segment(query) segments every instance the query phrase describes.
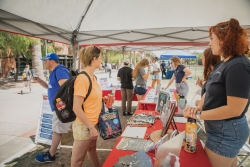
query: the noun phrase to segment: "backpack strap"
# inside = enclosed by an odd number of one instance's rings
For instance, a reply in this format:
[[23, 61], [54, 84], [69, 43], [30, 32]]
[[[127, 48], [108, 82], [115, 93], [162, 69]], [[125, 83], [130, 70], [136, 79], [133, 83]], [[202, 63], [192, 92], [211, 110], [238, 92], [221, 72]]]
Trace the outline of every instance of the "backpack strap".
[[[92, 82], [89, 75], [84, 71], [82, 71], [78, 74], [85, 74], [89, 80], [89, 85], [90, 83], [88, 90], [88, 92], [84, 100], [85, 101], [86, 101], [91, 92], [92, 88]], [[94, 75], [96, 79], [97, 79], [95, 75]]]

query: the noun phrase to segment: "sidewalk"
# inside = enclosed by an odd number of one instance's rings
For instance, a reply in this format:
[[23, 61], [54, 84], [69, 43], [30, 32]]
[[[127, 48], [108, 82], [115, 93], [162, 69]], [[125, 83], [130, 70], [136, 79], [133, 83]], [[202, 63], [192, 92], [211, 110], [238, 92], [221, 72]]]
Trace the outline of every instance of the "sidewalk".
[[[34, 147], [34, 144], [30, 136], [34, 135], [36, 131], [37, 121], [38, 123], [38, 117], [42, 95], [42, 92], [45, 90], [37, 83], [32, 83], [32, 93], [26, 94], [21, 95], [20, 92], [23, 84], [21, 82], [17, 82], [15, 88], [12, 87], [8, 89], [0, 89], [0, 116], [1, 114], [0, 121], [0, 153], [1, 151], [0, 160], [0, 166], [3, 166], [4, 162], [7, 162], [12, 159], [14, 154], [22, 154], [26, 152], [30, 149]], [[30, 91], [27, 88], [26, 91]]]

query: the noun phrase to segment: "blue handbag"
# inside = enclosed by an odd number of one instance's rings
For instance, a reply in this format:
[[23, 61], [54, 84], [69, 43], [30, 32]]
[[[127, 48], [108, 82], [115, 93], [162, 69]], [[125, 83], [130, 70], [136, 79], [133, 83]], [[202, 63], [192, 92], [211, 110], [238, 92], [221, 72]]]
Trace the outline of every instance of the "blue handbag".
[[119, 116], [118, 111], [117, 109], [109, 108], [108, 111], [105, 111], [105, 106], [103, 101], [102, 107], [101, 114], [100, 112], [99, 119], [99, 129], [100, 137], [104, 139], [105, 140], [114, 138], [119, 137], [122, 133], [122, 129], [120, 120]]

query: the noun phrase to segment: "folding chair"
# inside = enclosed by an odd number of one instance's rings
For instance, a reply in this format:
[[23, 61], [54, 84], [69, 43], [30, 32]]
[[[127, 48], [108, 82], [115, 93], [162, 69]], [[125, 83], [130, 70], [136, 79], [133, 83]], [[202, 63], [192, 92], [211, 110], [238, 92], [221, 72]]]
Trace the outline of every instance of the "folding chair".
[[[238, 153], [237, 157], [238, 163], [239, 161], [238, 167], [242, 167], [241, 166], [245, 167], [246, 166], [242, 163], [246, 162], [244, 161], [247, 160], [250, 155], [250, 145], [248, 143], [244, 143], [246, 144], [240, 149], [239, 155]], [[245, 157], [241, 160], [238, 156], [243, 156]]]
[[[241, 166], [245, 167], [245, 165], [243, 163], [249, 158], [250, 154], [250, 139], [249, 137], [249, 141], [244, 144], [244, 145], [240, 150], [239, 155], [238, 153], [237, 157], [238, 163], [239, 161], [238, 167], [242, 167]], [[250, 124], [250, 117], [248, 117], [247, 119], [249, 126]], [[242, 158], [241, 160], [238, 156], [244, 156], [243, 160]]]
[[201, 95], [201, 89], [198, 89], [193, 97], [191, 101], [192, 102], [196, 95], [202, 96]]

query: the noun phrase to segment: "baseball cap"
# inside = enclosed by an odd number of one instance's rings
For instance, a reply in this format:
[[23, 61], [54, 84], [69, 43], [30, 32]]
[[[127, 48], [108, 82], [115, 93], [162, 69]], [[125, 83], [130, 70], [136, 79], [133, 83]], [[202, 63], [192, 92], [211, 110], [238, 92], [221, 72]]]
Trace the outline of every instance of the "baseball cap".
[[124, 63], [129, 64], [130, 64], [130, 59], [126, 59], [125, 58]]
[[59, 58], [57, 54], [53, 53], [50, 53], [45, 56], [47, 57], [41, 58], [42, 61], [49, 60], [59, 61]]

